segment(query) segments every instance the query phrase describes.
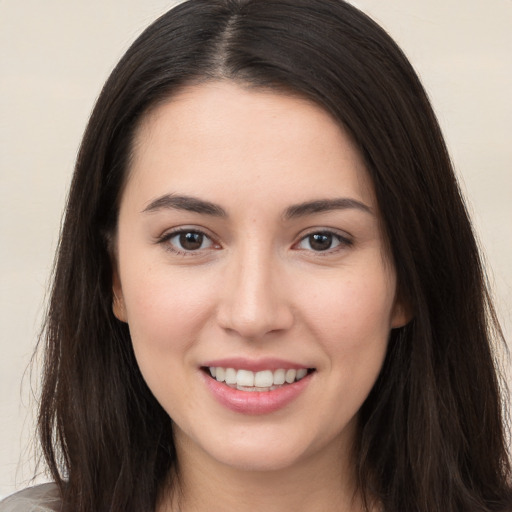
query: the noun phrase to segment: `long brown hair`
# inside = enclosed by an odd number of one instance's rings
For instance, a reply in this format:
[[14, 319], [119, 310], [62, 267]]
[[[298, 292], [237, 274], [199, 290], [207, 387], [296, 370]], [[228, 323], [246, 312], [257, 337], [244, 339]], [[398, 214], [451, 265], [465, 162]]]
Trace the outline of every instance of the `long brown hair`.
[[367, 503], [377, 500], [387, 512], [503, 511], [512, 509], [511, 470], [505, 440], [500, 387], [491, 346], [502, 339], [487, 289], [476, 242], [436, 118], [417, 76], [399, 48], [383, 30], [364, 14], [341, 0], [189, 0], [163, 15], [137, 39], [111, 74], [97, 102], [83, 138], [68, 199], [55, 270], [51, 299], [42, 342], [45, 349], [44, 381], [40, 405], [39, 428], [45, 460], [60, 487], [66, 508], [73, 512], [154, 510], [158, 493], [176, 465], [171, 420], [152, 395], [138, 370], [127, 327], [112, 314], [112, 289], [109, 244], [116, 229], [119, 199], [125, 182], [133, 135], [143, 115], [151, 108], [188, 84], [219, 79], [286, 91], [309, 98], [331, 113], [351, 134], [365, 160], [374, 185], [397, 275], [400, 296], [409, 306], [414, 318], [408, 325], [391, 333], [387, 357], [379, 379], [360, 411], [357, 470], [360, 490]]

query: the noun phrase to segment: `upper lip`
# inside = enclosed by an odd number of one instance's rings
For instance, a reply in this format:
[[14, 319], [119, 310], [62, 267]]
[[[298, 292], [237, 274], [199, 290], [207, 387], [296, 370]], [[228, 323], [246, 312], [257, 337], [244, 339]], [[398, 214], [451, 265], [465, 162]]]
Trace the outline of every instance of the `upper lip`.
[[226, 358], [207, 361], [200, 366], [205, 367], [218, 367], [239, 369], [243, 369], [255, 372], [266, 370], [289, 369], [299, 369], [303, 368], [307, 369], [311, 368], [311, 366], [283, 359], [275, 358], [249, 359], [248, 358], [239, 357], [235, 358]]

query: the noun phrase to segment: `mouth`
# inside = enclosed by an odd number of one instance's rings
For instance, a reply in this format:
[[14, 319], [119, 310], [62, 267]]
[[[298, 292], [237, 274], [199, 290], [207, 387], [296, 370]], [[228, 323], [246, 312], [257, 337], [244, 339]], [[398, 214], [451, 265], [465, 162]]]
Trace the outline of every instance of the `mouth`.
[[268, 369], [254, 372], [246, 369], [237, 369], [229, 367], [213, 366], [210, 366], [201, 368], [210, 378], [229, 387], [240, 391], [255, 392], [264, 392], [273, 391], [288, 386], [301, 380], [310, 374], [316, 371], [314, 368], [279, 368], [274, 370]]

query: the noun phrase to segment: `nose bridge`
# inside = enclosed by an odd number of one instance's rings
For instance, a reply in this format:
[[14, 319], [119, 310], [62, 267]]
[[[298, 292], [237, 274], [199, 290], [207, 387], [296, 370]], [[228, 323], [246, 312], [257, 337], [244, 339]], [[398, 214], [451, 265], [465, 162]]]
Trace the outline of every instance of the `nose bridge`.
[[283, 276], [278, 260], [271, 248], [264, 244], [246, 244], [236, 251], [228, 266], [225, 284], [225, 291], [219, 314], [220, 323], [226, 329], [237, 332], [241, 337], [254, 339], [261, 337], [270, 332], [286, 329], [291, 325], [292, 319], [291, 311], [286, 299], [282, 280]]

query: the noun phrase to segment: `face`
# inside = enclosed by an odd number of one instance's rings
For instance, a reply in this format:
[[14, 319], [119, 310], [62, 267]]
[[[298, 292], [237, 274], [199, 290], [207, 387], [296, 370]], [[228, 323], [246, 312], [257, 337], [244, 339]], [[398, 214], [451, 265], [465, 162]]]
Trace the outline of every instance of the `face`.
[[345, 132], [321, 108], [305, 100], [275, 93], [249, 90], [223, 81], [187, 88], [147, 115], [138, 131], [134, 147], [134, 156], [120, 206], [114, 279], [115, 315], [128, 324], [138, 364], [150, 389], [175, 423], [176, 443], [183, 456], [192, 452], [208, 461], [242, 469], [282, 469], [346, 450], [353, 444], [358, 411], [381, 370], [390, 330], [406, 322], [395, 298], [395, 273], [386, 253], [376, 200], [362, 158]]

